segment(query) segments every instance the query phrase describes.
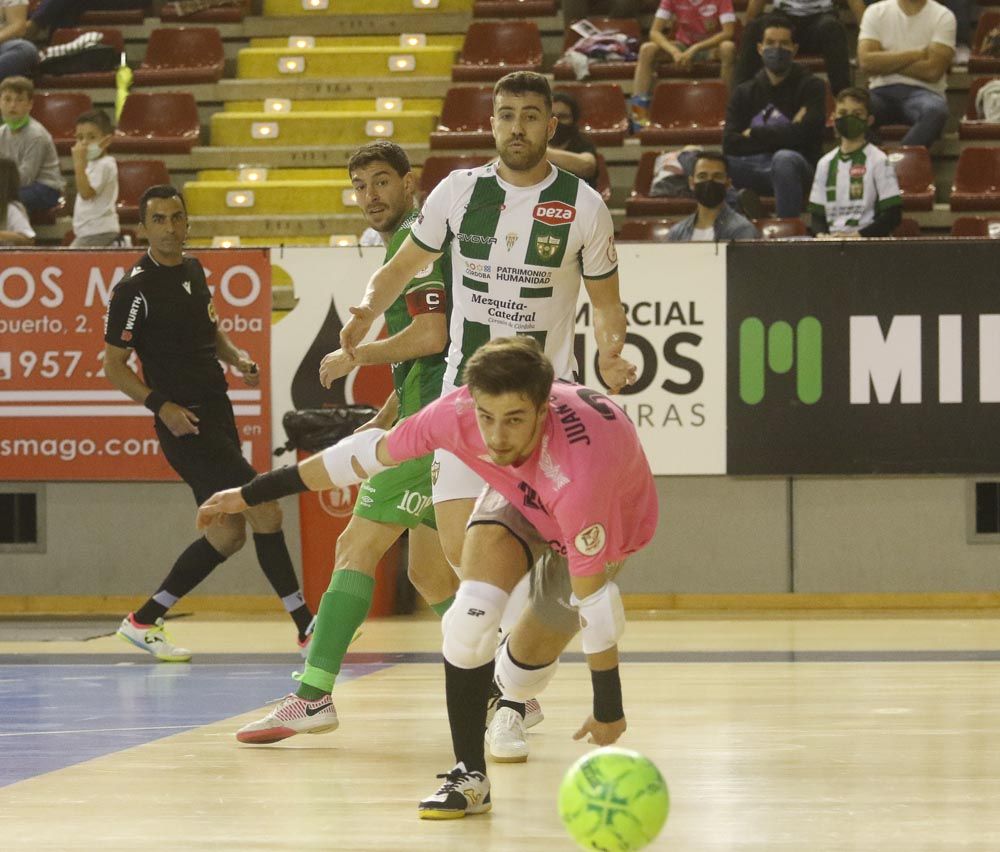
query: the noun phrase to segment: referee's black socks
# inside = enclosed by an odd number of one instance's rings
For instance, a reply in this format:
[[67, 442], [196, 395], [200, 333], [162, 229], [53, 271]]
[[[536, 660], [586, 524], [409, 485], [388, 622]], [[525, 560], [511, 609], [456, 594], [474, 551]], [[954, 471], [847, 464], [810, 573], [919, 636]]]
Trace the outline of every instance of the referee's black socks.
[[218, 552], [205, 537], [201, 537], [187, 547], [177, 559], [160, 588], [142, 607], [135, 611], [134, 616], [136, 622], [146, 625], [154, 624], [157, 618], [162, 617], [173, 604], [192, 590], [201, 582], [220, 564], [227, 558]]
[[297, 626], [300, 641], [305, 638], [305, 632], [311, 620], [312, 616], [303, 598], [282, 530], [272, 533], [254, 533], [253, 537], [257, 557], [262, 570]]

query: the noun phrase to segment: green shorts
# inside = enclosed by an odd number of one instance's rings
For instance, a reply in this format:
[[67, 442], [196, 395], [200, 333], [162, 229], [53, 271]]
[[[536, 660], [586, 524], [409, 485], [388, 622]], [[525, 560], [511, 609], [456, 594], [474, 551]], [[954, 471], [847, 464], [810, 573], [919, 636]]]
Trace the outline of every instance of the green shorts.
[[361, 484], [353, 512], [357, 516], [380, 523], [402, 526], [411, 529], [424, 524], [436, 530], [435, 518], [432, 500], [431, 467], [433, 454], [409, 460], [396, 467], [382, 472]]

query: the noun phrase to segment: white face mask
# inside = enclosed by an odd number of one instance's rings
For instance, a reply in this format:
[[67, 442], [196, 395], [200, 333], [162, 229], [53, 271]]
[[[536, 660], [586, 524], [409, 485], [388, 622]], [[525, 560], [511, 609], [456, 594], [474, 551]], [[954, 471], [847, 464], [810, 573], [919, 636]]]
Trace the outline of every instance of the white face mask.
[[97, 143], [89, 143], [87, 147], [87, 156], [88, 160], [95, 160], [101, 157], [103, 153], [101, 145]]

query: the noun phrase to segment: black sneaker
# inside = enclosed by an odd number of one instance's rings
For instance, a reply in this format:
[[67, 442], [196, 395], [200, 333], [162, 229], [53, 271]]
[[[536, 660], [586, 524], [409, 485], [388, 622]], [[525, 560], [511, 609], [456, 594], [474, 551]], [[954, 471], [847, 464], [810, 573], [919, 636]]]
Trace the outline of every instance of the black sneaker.
[[477, 771], [468, 772], [463, 762], [459, 762], [450, 772], [435, 776], [445, 780], [434, 795], [421, 801], [418, 806], [419, 817], [423, 819], [445, 820], [461, 818], [469, 814], [479, 814], [491, 811], [490, 783], [485, 774]]

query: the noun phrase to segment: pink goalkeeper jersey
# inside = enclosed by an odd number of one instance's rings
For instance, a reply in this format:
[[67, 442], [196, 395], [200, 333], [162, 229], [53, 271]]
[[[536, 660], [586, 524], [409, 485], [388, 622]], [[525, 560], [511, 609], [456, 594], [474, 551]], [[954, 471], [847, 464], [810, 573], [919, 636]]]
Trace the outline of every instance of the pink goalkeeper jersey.
[[391, 431], [387, 445], [390, 455], [398, 461], [419, 457], [439, 448], [451, 451], [524, 515], [555, 550], [567, 556], [571, 575], [587, 575], [602, 572], [606, 563], [618, 561], [645, 546], [652, 538], [658, 521], [658, 501], [651, 472], [633, 424], [621, 410], [600, 393], [572, 383], [556, 382], [553, 386], [548, 415], [541, 441], [528, 459], [518, 466], [497, 466], [490, 459], [477, 424], [475, 404], [467, 387], [463, 386], [433, 402], [400, 423]]
[[667, 20], [676, 20], [675, 39], [686, 46], [691, 46], [717, 33], [723, 24], [737, 21], [731, 0], [661, 0], [655, 17]]

